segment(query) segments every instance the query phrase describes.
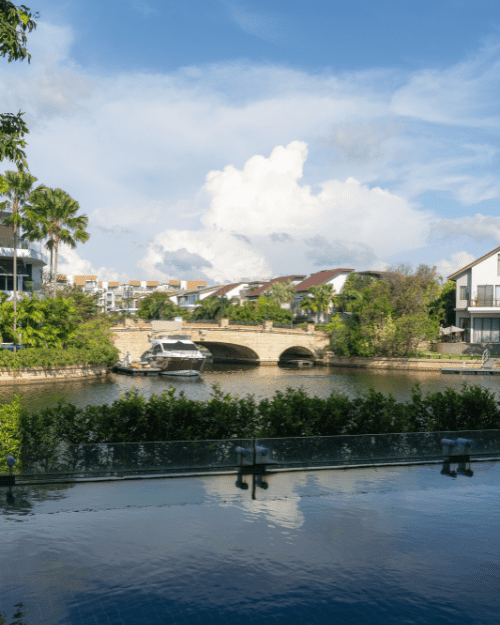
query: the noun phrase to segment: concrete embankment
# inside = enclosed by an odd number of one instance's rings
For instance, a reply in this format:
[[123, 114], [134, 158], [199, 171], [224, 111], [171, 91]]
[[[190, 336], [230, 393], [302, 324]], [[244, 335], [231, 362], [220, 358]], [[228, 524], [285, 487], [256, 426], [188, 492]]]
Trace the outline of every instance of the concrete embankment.
[[107, 365], [72, 365], [72, 366], [48, 368], [42, 367], [37, 367], [14, 370], [0, 369], [0, 384], [25, 383], [30, 383], [54, 381], [63, 381], [79, 379], [103, 377], [107, 375], [108, 371]]
[[438, 372], [444, 367], [449, 368], [453, 367], [462, 368], [464, 361], [466, 369], [477, 369], [481, 368], [481, 360], [436, 359], [422, 358], [371, 358], [328, 356], [323, 359], [316, 361], [316, 365], [337, 367], [356, 368], [362, 368], [380, 370], [432, 371]]

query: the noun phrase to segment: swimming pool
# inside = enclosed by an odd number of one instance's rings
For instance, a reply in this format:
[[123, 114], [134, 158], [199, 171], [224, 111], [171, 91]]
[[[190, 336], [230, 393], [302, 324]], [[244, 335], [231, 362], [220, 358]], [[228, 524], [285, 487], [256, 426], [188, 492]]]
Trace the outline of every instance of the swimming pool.
[[390, 467], [350, 468], [277, 473], [265, 478], [267, 488], [257, 487], [255, 496], [235, 485], [235, 475], [60, 484], [14, 486], [15, 503], [6, 503], [6, 488], [0, 488], [0, 527], [2, 562], [0, 569], [1, 611], [10, 619], [15, 605], [22, 601], [26, 624], [128, 624], [307, 625], [328, 622], [366, 624], [490, 624], [498, 622], [500, 566], [499, 461], [472, 463], [473, 477], [444, 475], [440, 464]]

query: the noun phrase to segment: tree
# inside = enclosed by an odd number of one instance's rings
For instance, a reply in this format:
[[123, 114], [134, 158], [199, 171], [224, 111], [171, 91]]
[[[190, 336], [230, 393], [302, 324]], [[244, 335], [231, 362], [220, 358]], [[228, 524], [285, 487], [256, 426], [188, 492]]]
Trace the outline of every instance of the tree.
[[456, 318], [455, 305], [456, 307], [456, 285], [454, 281], [447, 281], [443, 286], [441, 291], [437, 297], [429, 303], [429, 315], [436, 315], [443, 326], [447, 327], [455, 324]]
[[98, 305], [99, 293], [92, 294], [84, 293], [79, 287], [73, 286], [67, 286], [58, 292], [58, 295], [65, 299], [70, 299], [77, 312], [78, 323], [85, 323], [100, 316], [100, 310]]
[[[0, 203], [0, 209], [8, 211], [11, 213], [4, 221], [5, 225], [13, 226], [13, 283], [14, 317], [13, 321], [14, 325], [14, 334], [16, 333], [17, 321], [17, 238], [18, 230], [23, 222], [23, 215], [29, 208], [35, 194], [41, 189], [33, 190], [33, 184], [36, 182], [37, 178], [25, 172], [20, 172], [7, 171], [4, 175], [4, 187], [7, 186], [2, 195], [8, 199]], [[14, 351], [17, 349], [14, 343]]]
[[229, 300], [224, 294], [220, 296], [212, 296], [202, 300], [201, 305], [196, 308], [193, 314], [194, 319], [216, 319], [224, 317], [228, 317], [235, 308], [235, 304], [233, 300]]
[[316, 320], [318, 323], [323, 312], [327, 311], [334, 295], [334, 290], [331, 284], [321, 284], [320, 285], [312, 286], [307, 289], [310, 295], [305, 299], [300, 302], [300, 307], [307, 310], [313, 310], [316, 314]]
[[[27, 40], [27, 34], [31, 33], [36, 27], [35, 19], [39, 17], [38, 13], [32, 14], [29, 8], [23, 5], [17, 6], [7, 0], [0, 0], [0, 56], [7, 57], [8, 62], [27, 59], [29, 64], [31, 57], [26, 48]], [[20, 171], [28, 167], [24, 150], [26, 143], [24, 136], [30, 132], [23, 118], [23, 114], [20, 110], [16, 115], [10, 113], [0, 114], [0, 162], [7, 159], [15, 163]]]
[[88, 217], [84, 215], [76, 215], [80, 205], [64, 191], [60, 189], [52, 189], [44, 187], [35, 191], [32, 201], [33, 206], [25, 211], [26, 215], [23, 224], [27, 237], [31, 240], [40, 240], [47, 237], [46, 247], [50, 250], [50, 277], [54, 297], [56, 293], [58, 254], [59, 246], [61, 242], [72, 248], [76, 247], [77, 242], [86, 242], [90, 235], [85, 229], [88, 223]]
[[351, 355], [372, 356], [407, 356], [416, 352], [417, 345], [421, 340], [431, 338], [437, 334], [439, 323], [438, 317], [429, 313], [428, 306], [440, 292], [439, 279], [435, 269], [421, 264], [414, 272], [406, 266], [390, 267], [384, 279], [365, 286], [360, 292], [360, 297], [351, 301], [349, 306], [353, 317], [345, 322], [347, 337], [343, 336], [345, 348]]
[[280, 306], [285, 303], [291, 302], [294, 298], [296, 294], [296, 288], [290, 280], [282, 282], [276, 281], [271, 283], [269, 287], [263, 293], [269, 300]]
[[140, 300], [139, 304], [138, 315], [139, 317], [147, 320], [172, 319], [177, 316], [188, 317], [189, 315], [189, 311], [174, 304], [167, 293], [156, 291]]

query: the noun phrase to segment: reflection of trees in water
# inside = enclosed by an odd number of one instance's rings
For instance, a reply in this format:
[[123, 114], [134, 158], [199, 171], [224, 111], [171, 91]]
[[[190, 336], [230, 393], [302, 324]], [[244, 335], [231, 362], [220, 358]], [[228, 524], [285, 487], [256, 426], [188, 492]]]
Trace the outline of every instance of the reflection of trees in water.
[[15, 611], [11, 619], [18, 619], [9, 623], [7, 622], [7, 618], [3, 612], [0, 612], [0, 625], [27, 625], [26, 621], [18, 620], [25, 616], [22, 610], [23, 606], [24, 607], [22, 602], [14, 605]]
[[[66, 483], [62, 484], [50, 484], [28, 485], [23, 486], [17, 485], [12, 487], [13, 500], [2, 496], [0, 499], [0, 514], [8, 516], [13, 513], [17, 515], [28, 515], [32, 510], [35, 502], [40, 502], [50, 500], [66, 499], [69, 496], [65, 493], [68, 489], [74, 487], [75, 483]], [[8, 488], [3, 491], [8, 494]], [[0, 625], [3, 625], [1, 619]]]

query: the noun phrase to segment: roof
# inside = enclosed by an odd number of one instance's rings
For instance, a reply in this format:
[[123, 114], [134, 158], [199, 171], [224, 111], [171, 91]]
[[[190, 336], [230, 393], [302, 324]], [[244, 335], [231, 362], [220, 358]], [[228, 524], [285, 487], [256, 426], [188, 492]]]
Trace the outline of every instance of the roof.
[[132, 286], [141, 286], [141, 281], [134, 280], [130, 280], [132, 281], [129, 281], [129, 285]]
[[73, 284], [77, 286], [84, 286], [86, 281], [97, 281], [97, 275], [75, 275], [73, 279]]
[[57, 277], [57, 281], [62, 281], [67, 280], [67, 276], [62, 274], [58, 274]]
[[449, 280], [455, 280], [455, 276], [456, 277], [467, 269], [471, 268], [489, 257], [494, 254], [500, 252], [500, 246], [499, 246], [485, 255], [476, 260], [455, 272], [451, 274], [446, 278]]
[[254, 290], [247, 294], [247, 298], [254, 297], [260, 297], [269, 287], [272, 283], [279, 282], [283, 282], [296, 280], [305, 278], [305, 275], [300, 275], [294, 274], [287, 276], [283, 276], [271, 279], [271, 280], [266, 282], [260, 287]]
[[179, 285], [180, 287], [180, 281], [178, 280], [170, 280], [169, 283], [169, 285]]
[[226, 294], [230, 291], [238, 286], [249, 284], [245, 282], [240, 282], [238, 283], [233, 283], [225, 285], [216, 290], [212, 295], [214, 297], [220, 297]]
[[354, 269], [342, 268], [336, 269], [324, 270], [311, 275], [297, 286], [297, 292], [302, 292], [307, 291], [307, 289], [313, 286], [317, 286], [325, 283], [338, 275], [343, 272], [347, 272], [350, 273], [354, 271]]
[[158, 281], [146, 281], [146, 286], [156, 286], [154, 287], [158, 286]]
[[108, 287], [117, 287], [119, 286], [119, 282], [118, 281], [114, 282], [116, 281], [109, 281], [108, 283]]

